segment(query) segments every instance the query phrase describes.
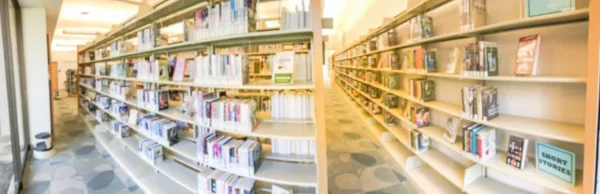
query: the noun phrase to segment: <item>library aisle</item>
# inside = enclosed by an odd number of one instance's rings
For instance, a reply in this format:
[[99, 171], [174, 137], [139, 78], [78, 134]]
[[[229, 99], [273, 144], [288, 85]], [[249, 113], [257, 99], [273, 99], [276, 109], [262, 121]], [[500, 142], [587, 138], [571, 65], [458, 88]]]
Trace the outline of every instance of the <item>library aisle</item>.
[[412, 193], [418, 193], [416, 187], [407, 180], [405, 173], [373, 135], [350, 107], [340, 88], [330, 83], [325, 79], [326, 95], [326, 115], [328, 171], [328, 180], [330, 194], [344, 193], [393, 194]]
[[21, 193], [30, 194], [68, 194], [83, 193], [87, 194], [102, 193], [118, 193], [122, 194], [133, 193], [144, 193], [114, 161], [102, 146], [96, 143], [94, 136], [87, 130], [84, 121], [77, 114], [77, 98], [72, 98], [64, 97], [54, 102], [54, 131], [55, 135], [54, 144], [56, 151], [56, 155], [46, 160], [40, 160], [36, 159], [30, 155], [28, 163], [26, 164], [23, 181], [23, 189]]

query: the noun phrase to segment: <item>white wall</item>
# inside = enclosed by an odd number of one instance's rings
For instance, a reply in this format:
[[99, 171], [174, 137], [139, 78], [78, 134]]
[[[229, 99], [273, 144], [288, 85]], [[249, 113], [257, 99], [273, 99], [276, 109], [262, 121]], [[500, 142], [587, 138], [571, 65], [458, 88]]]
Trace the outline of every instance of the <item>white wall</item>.
[[58, 70], [58, 86], [59, 90], [65, 90], [66, 88], [65, 82], [66, 80], [66, 71], [70, 69], [76, 70], [77, 66], [77, 56], [76, 51], [52, 51], [51, 54], [51, 61], [53, 62], [57, 62]]
[[342, 6], [344, 7], [338, 15], [334, 17], [334, 27], [331, 34], [329, 36], [329, 40], [326, 45], [326, 49], [336, 50], [337, 51], [344, 48], [353, 41], [359, 39], [359, 37], [367, 34], [369, 29], [379, 27], [383, 22], [383, 18], [389, 17], [390, 18], [397, 15], [406, 9], [408, 1], [412, 4], [416, 0], [342, 0], [336, 6]]
[[46, 15], [44, 8], [32, 7], [27, 7], [21, 9], [22, 17], [24, 55], [27, 80], [27, 85], [30, 125], [30, 143], [34, 142], [33, 136], [38, 133], [43, 132], [49, 132], [51, 128], [49, 94], [50, 90], [49, 86], [48, 65], [46, 27]]

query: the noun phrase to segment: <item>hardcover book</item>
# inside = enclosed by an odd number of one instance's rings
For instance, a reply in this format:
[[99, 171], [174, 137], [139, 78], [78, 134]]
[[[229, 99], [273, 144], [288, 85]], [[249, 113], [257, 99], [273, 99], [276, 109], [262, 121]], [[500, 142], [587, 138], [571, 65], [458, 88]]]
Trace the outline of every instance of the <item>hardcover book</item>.
[[415, 113], [415, 124], [419, 127], [429, 126], [430, 122], [430, 112], [428, 108], [426, 107], [417, 107]]
[[538, 66], [539, 50], [541, 41], [541, 37], [538, 35], [529, 35], [531, 36], [521, 37], [519, 40], [517, 52], [517, 56], [515, 64], [515, 74], [521, 76], [535, 76], [537, 73]]
[[507, 152], [507, 156], [506, 163], [521, 170], [525, 168], [526, 160], [527, 162], [527, 157], [528, 139], [526, 139], [519, 137], [513, 136], [511, 135], [509, 139], [508, 147]]

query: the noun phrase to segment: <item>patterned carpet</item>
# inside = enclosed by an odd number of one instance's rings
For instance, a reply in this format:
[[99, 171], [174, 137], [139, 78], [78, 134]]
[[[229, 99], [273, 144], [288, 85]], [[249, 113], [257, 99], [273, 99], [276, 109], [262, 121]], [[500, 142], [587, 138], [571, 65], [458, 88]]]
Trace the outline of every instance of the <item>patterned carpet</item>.
[[124, 194], [133, 193], [144, 193], [114, 161], [101, 145], [97, 144], [93, 135], [86, 128], [85, 124], [76, 113], [78, 104], [76, 98], [64, 98], [61, 100], [55, 101], [54, 106], [55, 123], [54, 130], [55, 139], [53, 140], [54, 146], [57, 152], [52, 158], [45, 160], [37, 160], [30, 155], [24, 174], [23, 189], [20, 193], [45, 194], [69, 194], [120, 193]]
[[351, 194], [360, 193], [375, 194], [418, 193], [415, 186], [410, 183], [406, 178], [404, 171], [387, 152], [372, 133], [368, 130], [355, 111], [348, 105], [344, 95], [337, 85], [334, 86], [326, 81], [326, 109], [327, 147], [329, 186], [330, 194]]

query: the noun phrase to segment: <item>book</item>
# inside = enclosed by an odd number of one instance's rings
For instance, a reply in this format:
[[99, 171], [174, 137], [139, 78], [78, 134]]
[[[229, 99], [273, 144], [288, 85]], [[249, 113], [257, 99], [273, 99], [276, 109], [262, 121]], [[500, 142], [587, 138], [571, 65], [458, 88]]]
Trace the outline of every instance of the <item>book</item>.
[[169, 69], [169, 62], [166, 60], [155, 60], [155, 64], [156, 68], [153, 68], [157, 70], [157, 71], [155, 80], [168, 81], [170, 76], [168, 75], [170, 74]]
[[517, 55], [515, 65], [515, 74], [519, 76], [535, 76], [537, 73], [538, 66], [539, 50], [541, 41], [541, 37], [538, 35], [531, 35], [529, 36], [521, 37], [518, 42]]
[[446, 140], [451, 143], [455, 143], [456, 142], [456, 138], [461, 124], [461, 120], [459, 118], [453, 117], [449, 117], [447, 121], [446, 127], [446, 131], [444, 131], [443, 135]]
[[184, 80], [186, 65], [186, 59], [184, 58], [177, 58], [176, 61], [173, 76], [173, 81], [182, 81]]
[[523, 138], [511, 135], [509, 138], [506, 163], [521, 170], [525, 168], [525, 166], [527, 159], [528, 139]]
[[429, 147], [430, 143], [429, 137], [422, 133], [415, 130], [411, 130], [410, 133], [409, 144], [414, 151], [419, 153], [427, 151]]
[[400, 63], [400, 57], [398, 52], [393, 52], [389, 53], [389, 68], [396, 70], [401, 68]]
[[525, 0], [525, 17], [532, 17], [544, 15], [561, 12], [565, 11], [574, 10], [575, 8], [575, 0]]
[[484, 76], [498, 76], [499, 74], [498, 59], [498, 50], [495, 43], [494, 42], [493, 46], [487, 46], [483, 49], [485, 68]]
[[436, 51], [425, 51], [425, 59], [424, 57], [425, 65], [425, 72], [435, 72], [437, 71], [436, 66]]
[[433, 21], [432, 17], [430, 17], [423, 15], [419, 15], [420, 23], [421, 27], [420, 25], [421, 31], [420, 29], [421, 34], [421, 38], [429, 38], [433, 37]]
[[396, 90], [400, 89], [401, 85], [401, 75], [399, 74], [393, 73], [395, 74], [389, 74], [388, 77], [386, 84], [387, 88], [391, 89]]
[[422, 81], [422, 100], [425, 102], [434, 101], [435, 99], [435, 84], [433, 80], [426, 80]]
[[414, 120], [417, 127], [420, 127], [429, 126], [431, 117], [429, 108], [425, 107], [418, 107], [416, 108], [415, 109]]
[[481, 96], [482, 96], [483, 106], [482, 108], [483, 110], [482, 120], [487, 121], [487, 120], [491, 120], [495, 118], [499, 115], [497, 95], [497, 89], [495, 88], [490, 88], [492, 89], [483, 90]]
[[458, 68], [462, 68], [462, 61], [460, 57], [461, 56], [463, 55], [463, 50], [458, 47], [454, 47], [450, 54], [449, 53], [449, 58], [446, 68], [447, 66], [445, 73], [450, 74], [455, 74], [457, 69]]
[[293, 79], [292, 79], [294, 72], [294, 52], [292, 51], [289, 51], [285, 52], [279, 52], [275, 54], [276, 58], [275, 63], [273, 66], [272, 78], [274, 84], [293, 84]]
[[474, 29], [478, 27], [484, 26], [486, 21], [486, 17], [485, 0], [459, 0], [459, 6], [460, 30], [463, 31]]
[[493, 157], [496, 153], [496, 130], [497, 129], [488, 127], [478, 133], [477, 136], [477, 144], [478, 149], [476, 153], [477, 153], [478, 160], [482, 160], [480, 161], [486, 160]]

